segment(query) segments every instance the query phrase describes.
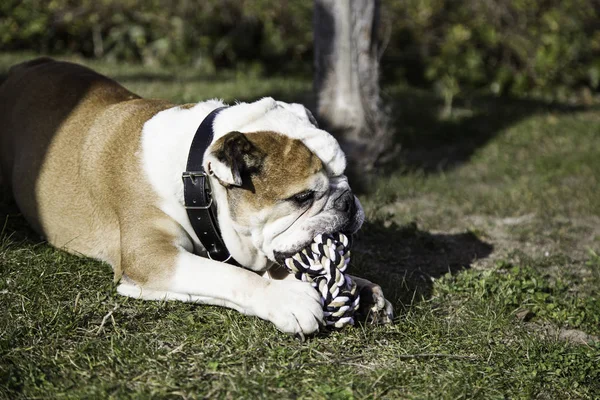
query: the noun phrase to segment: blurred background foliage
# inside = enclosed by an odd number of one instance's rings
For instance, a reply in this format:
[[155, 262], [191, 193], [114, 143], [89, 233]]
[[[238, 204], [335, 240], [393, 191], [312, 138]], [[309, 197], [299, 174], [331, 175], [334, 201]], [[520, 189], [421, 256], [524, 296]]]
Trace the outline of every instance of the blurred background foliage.
[[[384, 79], [402, 80], [414, 85], [435, 87], [449, 101], [460, 92], [479, 90], [500, 94], [549, 96], [563, 100], [574, 93], [584, 97], [593, 95], [600, 85], [600, 0], [383, 0], [381, 32], [385, 50], [382, 61]], [[223, 68], [250, 68], [257, 74], [309, 73], [312, 67], [312, 1], [296, 0], [1, 0], [0, 5], [0, 47], [5, 50], [28, 50], [51, 55], [78, 54], [83, 56], [118, 61], [140, 62], [146, 65], [186, 65], [208, 73]]]

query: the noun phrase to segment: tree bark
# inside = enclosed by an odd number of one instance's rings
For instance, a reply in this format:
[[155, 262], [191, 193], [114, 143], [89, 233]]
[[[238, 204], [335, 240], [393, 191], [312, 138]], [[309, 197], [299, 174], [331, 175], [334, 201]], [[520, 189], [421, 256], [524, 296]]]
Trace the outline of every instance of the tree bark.
[[349, 167], [361, 173], [372, 169], [381, 155], [392, 146], [393, 133], [389, 121], [389, 115], [380, 98], [379, 81], [379, 61], [381, 50], [381, 42], [379, 36], [379, 20], [380, 0], [315, 0], [314, 19], [315, 74], [314, 79], [317, 104], [317, 112], [320, 122], [337, 137], [349, 160]]

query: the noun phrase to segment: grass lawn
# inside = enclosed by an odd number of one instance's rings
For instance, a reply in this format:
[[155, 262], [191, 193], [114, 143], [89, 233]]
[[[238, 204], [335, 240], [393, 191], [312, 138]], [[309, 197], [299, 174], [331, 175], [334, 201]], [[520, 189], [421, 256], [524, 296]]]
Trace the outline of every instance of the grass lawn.
[[[369, 219], [355, 241], [352, 271], [381, 284], [398, 311], [394, 326], [358, 326], [300, 341], [279, 332], [270, 323], [221, 308], [170, 302], [145, 302], [117, 296], [109, 266], [96, 261], [79, 258], [49, 247], [32, 232], [12, 204], [0, 202], [0, 398], [321, 398], [325, 399], [376, 398], [528, 398], [559, 399], [600, 398], [600, 108], [476, 96], [457, 100], [452, 116], [440, 118], [441, 100], [429, 91], [389, 85], [385, 96], [396, 108], [399, 156], [375, 181], [371, 193], [360, 196]], [[311, 79], [267, 78], [229, 72], [213, 76], [197, 75], [194, 71], [85, 62], [141, 95], [188, 102], [211, 98], [250, 100], [266, 95], [310, 103]], [[0, 56], [0, 74], [28, 55], [4, 54]]]

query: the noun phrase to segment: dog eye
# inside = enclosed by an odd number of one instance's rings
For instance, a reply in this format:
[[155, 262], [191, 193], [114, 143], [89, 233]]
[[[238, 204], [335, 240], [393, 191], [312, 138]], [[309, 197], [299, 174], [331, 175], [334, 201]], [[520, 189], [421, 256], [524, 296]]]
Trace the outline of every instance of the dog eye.
[[307, 191], [301, 192], [290, 197], [288, 200], [292, 201], [298, 205], [303, 205], [313, 200], [314, 198], [314, 191], [308, 190]]

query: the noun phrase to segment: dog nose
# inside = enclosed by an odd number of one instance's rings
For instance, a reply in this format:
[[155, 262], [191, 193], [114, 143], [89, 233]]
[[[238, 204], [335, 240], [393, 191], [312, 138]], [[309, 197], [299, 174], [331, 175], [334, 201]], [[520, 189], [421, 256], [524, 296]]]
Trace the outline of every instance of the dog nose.
[[351, 213], [351, 212], [354, 207], [354, 196], [351, 191], [347, 191], [342, 194], [335, 200], [333, 205], [335, 209], [341, 212], [347, 213]]

